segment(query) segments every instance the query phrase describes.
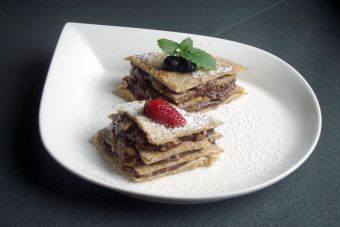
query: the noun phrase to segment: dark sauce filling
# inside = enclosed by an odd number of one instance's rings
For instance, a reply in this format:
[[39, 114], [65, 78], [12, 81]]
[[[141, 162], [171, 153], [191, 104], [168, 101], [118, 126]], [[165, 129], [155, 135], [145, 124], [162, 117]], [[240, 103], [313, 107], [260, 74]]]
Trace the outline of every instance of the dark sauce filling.
[[131, 75], [124, 78], [123, 80], [127, 83], [127, 87], [134, 95], [138, 100], [144, 100], [150, 98], [156, 98], [161, 97], [170, 102], [175, 103], [172, 99], [166, 95], [167, 93], [172, 94], [176, 94], [191, 93], [195, 95], [188, 95], [183, 98], [180, 102], [185, 102], [196, 97], [206, 97], [210, 100], [192, 104], [194, 105], [184, 108], [190, 111], [198, 111], [214, 105], [216, 105], [222, 102], [229, 97], [231, 91], [236, 88], [235, 80], [232, 80], [228, 83], [218, 84], [218, 79], [209, 81], [206, 83], [190, 89], [184, 92], [177, 93], [171, 90], [156, 80], [146, 72], [132, 65], [130, 72]]
[[204, 131], [181, 137], [179, 137], [174, 141], [159, 145], [155, 145], [148, 142], [145, 133], [139, 129], [135, 122], [131, 120], [127, 115], [119, 114], [116, 119], [114, 130], [115, 138], [121, 137], [126, 141], [128, 145], [135, 147], [140, 150], [151, 151], [160, 151], [164, 152], [175, 147], [180, 145], [182, 142], [189, 141], [200, 141], [204, 139], [211, 134], [214, 133], [214, 129], [209, 129], [211, 130]]

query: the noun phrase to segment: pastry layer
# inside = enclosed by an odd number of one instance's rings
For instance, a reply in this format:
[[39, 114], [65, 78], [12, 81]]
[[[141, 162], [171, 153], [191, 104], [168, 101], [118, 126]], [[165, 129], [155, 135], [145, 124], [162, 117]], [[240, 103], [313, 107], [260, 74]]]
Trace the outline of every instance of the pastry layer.
[[165, 169], [160, 170], [156, 171], [151, 174], [141, 175], [136, 174], [132, 169], [126, 170], [127, 171], [128, 171], [131, 178], [136, 182], [143, 182], [152, 180], [165, 176], [172, 175], [183, 172], [187, 171], [200, 167], [206, 167], [211, 165], [218, 159], [218, 155], [212, 155], [210, 156], [202, 157], [191, 161], [180, 163], [170, 167], [168, 167]]
[[156, 123], [143, 115], [143, 109], [145, 101], [134, 101], [136, 102], [131, 102], [117, 105], [115, 108], [118, 112], [126, 115], [137, 124], [138, 128], [144, 132], [146, 136], [148, 143], [156, 145], [161, 145], [170, 142], [175, 142], [178, 138], [194, 134], [212, 129], [222, 124], [222, 122], [207, 115], [203, 113], [189, 113], [185, 111], [174, 106], [179, 113], [186, 119], [186, 125], [183, 127], [173, 128], [169, 128], [163, 125]]
[[214, 129], [210, 129], [206, 131], [203, 131], [180, 137], [177, 137], [176, 140], [158, 145], [152, 144], [148, 142], [145, 132], [141, 130], [135, 122], [131, 118], [124, 114], [118, 113], [119, 114], [114, 114], [110, 116], [113, 122], [111, 127], [108, 128], [108, 130], [112, 130], [108, 133], [113, 134], [109, 137], [113, 138], [118, 136], [122, 138], [130, 145], [135, 147], [139, 150], [142, 150], [147, 152], [151, 151], [164, 152], [174, 148], [180, 145], [185, 142], [195, 142], [203, 140], [207, 138], [211, 135], [215, 133]]
[[174, 103], [179, 104], [187, 101], [197, 97], [205, 97], [211, 99], [223, 99], [236, 87], [235, 83], [236, 77], [235, 75], [229, 75], [223, 76], [199, 85], [193, 88], [180, 92], [175, 92], [171, 90], [144, 71], [134, 66], [133, 65], [130, 71], [130, 76], [124, 77], [121, 86], [131, 91], [135, 97], [139, 100], [144, 100], [149, 98], [153, 98], [162, 97]]
[[[210, 165], [217, 159], [219, 154], [222, 150], [216, 145], [211, 145], [203, 149], [191, 150], [174, 155], [162, 160], [149, 165], [139, 162], [138, 164], [130, 165], [123, 165], [119, 157], [121, 154], [115, 152], [115, 151], [111, 144], [106, 142], [106, 140], [101, 136], [103, 135], [99, 133], [93, 138], [92, 142], [96, 147], [100, 151], [110, 156], [110, 159], [112, 159], [114, 165], [119, 168], [128, 173], [131, 178], [138, 182], [150, 180], [163, 176], [174, 174], [180, 172], [189, 170], [197, 167]], [[127, 147], [123, 148], [126, 149]]]
[[214, 133], [212, 134], [211, 134], [206, 138], [200, 141], [195, 142], [191, 141], [187, 141], [180, 144], [180, 145], [168, 150], [167, 152], [150, 151], [140, 150], [139, 151], [140, 158], [142, 159], [144, 163], [149, 164], [162, 160], [163, 160], [181, 153], [190, 150], [195, 150], [205, 148], [209, 146], [222, 136], [218, 133]]
[[[151, 97], [160, 97], [187, 111], [190, 112], [198, 112], [202, 111], [203, 112], [212, 109], [216, 108], [222, 104], [228, 103], [240, 97], [246, 93], [243, 88], [236, 85], [235, 89], [231, 90], [225, 97], [221, 97], [217, 99], [210, 98], [205, 96], [198, 96], [188, 100], [182, 103], [174, 103], [170, 98], [165, 96], [161, 93], [156, 93], [158, 94]], [[128, 87], [126, 82], [123, 81], [116, 85], [115, 93], [122, 98], [128, 102], [140, 100], [140, 98], [136, 97], [132, 91]], [[150, 90], [150, 87], [147, 89]]]
[[222, 104], [225, 104], [230, 102], [240, 97], [246, 93], [245, 91], [242, 87], [236, 86], [236, 88], [231, 91], [224, 99], [210, 99], [206, 97], [197, 97], [186, 102], [176, 105], [179, 107], [189, 112], [197, 112], [201, 111], [203, 112], [209, 110], [214, 109], [218, 107]]
[[191, 161], [198, 158], [203, 157], [220, 154], [221, 150], [217, 145], [211, 145], [203, 149], [186, 151], [177, 155], [173, 156], [173, 159], [167, 158], [166, 160], [157, 162], [149, 165], [137, 165], [132, 167], [139, 175], [143, 175], [152, 173], [159, 170], [173, 166], [177, 164], [189, 161]]
[[131, 63], [149, 74], [158, 81], [159, 81], [171, 90], [175, 92], [179, 92], [184, 91], [222, 76], [233, 74], [246, 71], [247, 69], [246, 67], [240, 64], [231, 61], [226, 59], [216, 57], [217, 65], [217, 69], [210, 71], [198, 71], [191, 73], [182, 73], [172, 72], [166, 71], [162, 69], [162, 63], [166, 55], [162, 53], [146, 53], [148, 54], [137, 55], [126, 58], [126, 60], [130, 61]]
[[113, 122], [110, 126], [98, 132], [96, 140], [108, 153], [116, 153], [115, 156], [119, 156], [121, 165], [127, 165], [131, 166], [143, 164], [150, 164], [169, 159], [174, 160], [180, 154], [192, 150], [197, 150], [205, 148], [209, 146], [222, 136], [213, 129], [195, 134], [177, 138], [176, 141], [156, 146], [147, 142], [144, 132], [141, 131], [132, 120], [125, 116], [120, 116], [117, 114], [112, 116]]

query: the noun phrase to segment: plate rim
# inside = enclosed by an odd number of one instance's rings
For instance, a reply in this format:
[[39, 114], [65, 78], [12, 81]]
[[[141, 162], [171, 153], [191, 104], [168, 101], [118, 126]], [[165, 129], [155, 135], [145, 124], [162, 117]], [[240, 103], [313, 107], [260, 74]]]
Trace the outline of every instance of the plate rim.
[[[56, 162], [69, 171], [77, 176], [90, 182], [120, 193], [136, 198], [156, 202], [182, 204], [187, 204], [204, 203], [217, 201], [249, 194], [268, 187], [278, 182], [298, 169], [310, 156], [314, 150], [319, 140], [322, 127], [322, 118], [321, 109], [317, 98], [313, 90], [304, 77], [294, 68], [289, 64], [280, 58], [262, 49], [246, 44], [230, 40], [201, 35], [170, 31], [151, 29], [117, 26], [81, 23], [67, 22], [64, 26], [59, 37], [47, 74], [41, 97], [39, 111], [39, 131], [42, 143], [48, 153]], [[48, 82], [50, 77], [50, 73], [54, 67], [56, 59], [56, 54], [59, 49], [66, 30], [74, 26], [96, 26], [116, 28], [131, 29], [153, 31], [161, 31], [182, 34], [199, 36], [207, 38], [213, 38], [231, 42], [238, 45], [242, 45], [248, 48], [252, 48], [269, 56], [284, 64], [291, 70], [292, 70], [307, 90], [309, 98], [311, 98], [316, 109], [316, 119], [318, 120], [316, 123], [317, 128], [316, 134], [306, 153], [302, 157], [301, 159], [280, 174], [262, 183], [244, 189], [232, 191], [228, 193], [222, 193], [220, 192], [213, 195], [197, 196], [193, 196], [189, 197], [185, 196], [179, 196], [167, 195], [136, 191], [132, 189], [124, 189], [117, 185], [113, 185], [102, 180], [91, 177], [86, 174], [74, 170], [65, 164], [55, 156], [53, 152], [50, 151], [47, 141], [43, 132], [43, 122], [42, 117], [44, 109], [44, 104], [47, 91], [46, 90], [46, 85]]]

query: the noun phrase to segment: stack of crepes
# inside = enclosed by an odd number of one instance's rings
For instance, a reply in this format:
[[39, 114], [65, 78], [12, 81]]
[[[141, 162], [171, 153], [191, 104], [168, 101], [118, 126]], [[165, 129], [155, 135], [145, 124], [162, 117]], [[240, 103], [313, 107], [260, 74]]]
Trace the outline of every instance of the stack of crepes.
[[165, 70], [162, 65], [166, 55], [161, 53], [146, 53], [148, 54], [137, 55], [126, 58], [132, 65], [129, 76], [124, 77], [116, 86], [116, 93], [126, 101], [145, 100], [149, 98], [162, 98], [175, 105], [190, 112], [194, 112], [212, 109], [218, 106], [229, 102], [245, 94], [245, 90], [236, 84], [236, 79], [237, 73], [246, 71], [247, 67], [223, 58], [216, 57], [216, 70], [205, 71], [199, 70], [189, 73], [174, 72]]
[[99, 131], [92, 140], [97, 149], [109, 155], [110, 159], [117, 166], [126, 173], [134, 180], [139, 182], [151, 180], [163, 176], [174, 174], [203, 166], [209, 166], [216, 160], [222, 150], [214, 142], [222, 136], [214, 129], [222, 123], [218, 120], [214, 119], [203, 113], [189, 113], [176, 107], [176, 110], [182, 114], [186, 120], [186, 126], [177, 128], [169, 128], [155, 122], [144, 116], [143, 111], [143, 107], [146, 101], [135, 101], [130, 103], [120, 104], [114, 108], [118, 111], [111, 115], [112, 123], [107, 127]]

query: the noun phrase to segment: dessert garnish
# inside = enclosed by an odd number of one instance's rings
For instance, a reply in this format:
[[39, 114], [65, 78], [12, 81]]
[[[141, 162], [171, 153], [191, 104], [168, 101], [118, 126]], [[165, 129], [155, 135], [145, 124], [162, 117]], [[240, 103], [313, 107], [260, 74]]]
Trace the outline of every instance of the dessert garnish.
[[200, 49], [193, 47], [193, 40], [188, 37], [183, 40], [179, 43], [171, 40], [162, 38], [157, 41], [158, 45], [163, 52], [168, 55], [163, 62], [163, 68], [169, 71], [174, 71], [186, 73], [195, 71], [198, 68], [205, 70], [216, 70], [216, 59], [206, 52]]
[[177, 127], [181, 127], [185, 126], [186, 122], [185, 118], [170, 104], [166, 101], [158, 98], [159, 99], [151, 99], [146, 101], [144, 107], [143, 111], [145, 116], [157, 123], [165, 125], [167, 127], [173, 128]]

